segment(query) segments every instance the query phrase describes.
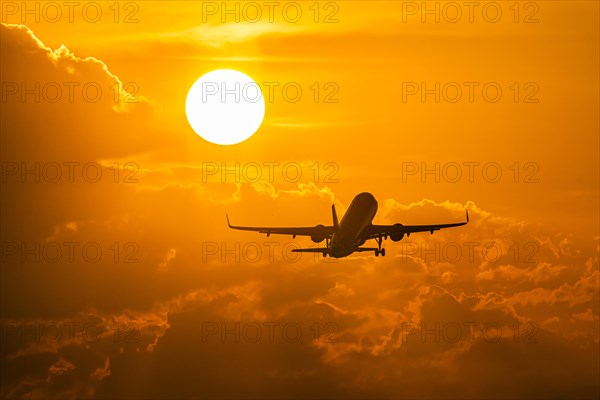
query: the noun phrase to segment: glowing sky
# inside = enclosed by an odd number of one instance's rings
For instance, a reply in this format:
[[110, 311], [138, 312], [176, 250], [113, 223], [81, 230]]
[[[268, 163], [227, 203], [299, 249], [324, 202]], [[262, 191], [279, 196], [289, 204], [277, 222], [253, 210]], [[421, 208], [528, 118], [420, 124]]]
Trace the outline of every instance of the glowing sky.
[[[218, 397], [455, 398], [559, 397], [592, 398], [599, 396], [599, 6], [591, 1], [485, 2], [472, 9], [460, 2], [425, 2], [433, 14], [424, 13], [420, 2], [360, 1], [278, 3], [272, 11], [262, 2], [226, 2], [234, 14], [221, 15], [221, 2], [137, 2], [82, 2], [71, 12], [62, 2], [1, 3], [1, 242], [2, 396], [10, 398]], [[332, 261], [306, 255], [294, 260], [290, 248], [314, 245], [309, 239], [277, 237], [227, 230], [225, 212], [238, 225], [308, 226], [331, 223], [331, 203], [343, 213], [355, 194], [371, 191], [380, 203], [375, 223], [419, 224], [461, 221], [467, 207], [472, 221], [465, 227], [386, 242], [386, 258], [361, 254]], [[225, 67], [250, 74], [268, 95], [263, 125], [253, 137], [235, 146], [217, 146], [194, 134], [185, 117], [185, 99], [190, 86], [204, 73]], [[95, 7], [103, 14], [93, 23]], [[256, 8], [263, 14], [253, 23]]]

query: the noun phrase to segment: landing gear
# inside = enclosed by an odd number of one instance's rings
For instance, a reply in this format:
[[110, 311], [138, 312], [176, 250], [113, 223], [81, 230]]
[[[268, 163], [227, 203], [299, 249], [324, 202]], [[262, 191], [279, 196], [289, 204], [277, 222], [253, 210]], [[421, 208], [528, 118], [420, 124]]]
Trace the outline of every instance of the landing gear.
[[[326, 248], [329, 252], [331, 250], [330, 247], [330, 238], [328, 237], [326, 237]], [[328, 254], [328, 252], [323, 252], [323, 258], [326, 258]]]
[[378, 249], [375, 250], [375, 256], [379, 256], [381, 253], [381, 256], [385, 256], [385, 249], [382, 248], [382, 243], [383, 239], [382, 236], [378, 236], [377, 239]]

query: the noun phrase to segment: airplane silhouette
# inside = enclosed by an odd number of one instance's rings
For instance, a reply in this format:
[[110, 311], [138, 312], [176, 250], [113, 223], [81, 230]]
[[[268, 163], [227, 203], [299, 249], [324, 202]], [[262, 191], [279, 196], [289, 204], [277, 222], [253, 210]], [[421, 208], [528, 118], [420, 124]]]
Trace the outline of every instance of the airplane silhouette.
[[[316, 248], [293, 249], [292, 252], [304, 252], [321, 253], [336, 258], [342, 258], [356, 252], [374, 251], [375, 256], [385, 256], [385, 249], [381, 247], [383, 240], [389, 238], [395, 242], [399, 241], [404, 237], [416, 232], [433, 232], [440, 229], [461, 226], [469, 223], [468, 210], [466, 210], [466, 221], [458, 223], [430, 225], [403, 225], [399, 223], [391, 225], [374, 225], [372, 221], [377, 211], [378, 204], [372, 193], [364, 192], [355, 196], [342, 219], [339, 223], [334, 204], [332, 208], [333, 226], [325, 226], [320, 224], [313, 227], [248, 227], [231, 225], [227, 214], [226, 216], [229, 228], [238, 230], [255, 231], [261, 233], [265, 233], [268, 237], [272, 234], [290, 235], [294, 238], [298, 236], [310, 236], [313, 242], [318, 243], [326, 240], [326, 248]], [[374, 238], [378, 243], [378, 248], [361, 247], [366, 241]]]

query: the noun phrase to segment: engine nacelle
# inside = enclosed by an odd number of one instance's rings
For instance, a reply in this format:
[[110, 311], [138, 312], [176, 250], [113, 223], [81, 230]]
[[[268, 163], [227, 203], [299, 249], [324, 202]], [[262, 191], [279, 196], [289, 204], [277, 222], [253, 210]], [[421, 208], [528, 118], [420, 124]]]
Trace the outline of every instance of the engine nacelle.
[[[405, 234], [403, 233], [405, 232], [393, 232], [395, 233], [391, 233], [389, 236], [392, 241], [396, 242], [401, 241]], [[401, 224], [394, 224], [395, 227], [399, 227], [404, 226]]]
[[311, 240], [316, 243], [319, 243], [326, 239], [327, 233], [325, 227], [320, 224], [315, 226], [315, 234], [314, 232], [312, 236], [311, 234]]

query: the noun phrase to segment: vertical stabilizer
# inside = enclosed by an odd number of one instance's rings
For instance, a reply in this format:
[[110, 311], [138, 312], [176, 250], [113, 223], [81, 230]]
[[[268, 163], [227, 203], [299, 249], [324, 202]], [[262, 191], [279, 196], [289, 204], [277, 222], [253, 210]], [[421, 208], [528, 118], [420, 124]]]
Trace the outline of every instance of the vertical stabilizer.
[[332, 212], [333, 224], [335, 233], [338, 233], [339, 235], [340, 229], [338, 219], [335, 207], [335, 205], [332, 205]]

